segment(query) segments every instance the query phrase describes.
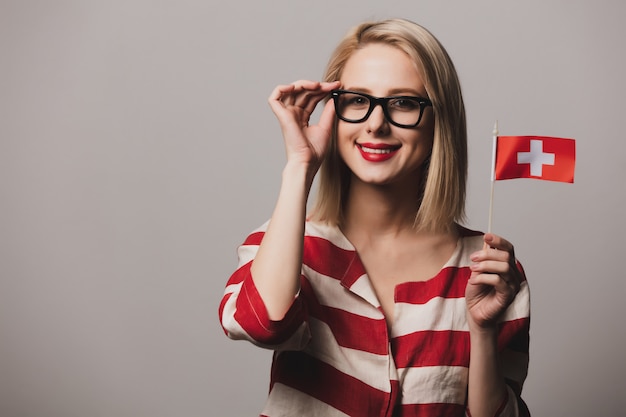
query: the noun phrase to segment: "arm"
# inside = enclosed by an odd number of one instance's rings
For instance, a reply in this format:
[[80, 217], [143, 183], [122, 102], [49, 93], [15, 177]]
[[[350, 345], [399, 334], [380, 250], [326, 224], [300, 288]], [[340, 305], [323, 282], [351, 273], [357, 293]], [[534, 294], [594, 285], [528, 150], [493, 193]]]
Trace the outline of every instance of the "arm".
[[[471, 344], [468, 389], [468, 412], [473, 417], [518, 416], [516, 394], [506, 384], [501, 362], [502, 358], [498, 345], [498, 323], [518, 294], [524, 278], [516, 264], [513, 247], [509, 242], [493, 234], [485, 234], [485, 247], [472, 255], [471, 275], [466, 290], [466, 299], [468, 310], [468, 322]], [[527, 287], [524, 287], [525, 295], [527, 300]], [[528, 316], [523, 319], [527, 326]]]
[[272, 92], [268, 101], [280, 124], [284, 139], [287, 157], [287, 163], [283, 171], [282, 182], [277, 202], [270, 223], [251, 267], [252, 278], [259, 294], [266, 306], [268, 315], [271, 320], [281, 320], [290, 307], [299, 289], [299, 280], [301, 272], [306, 203], [313, 179], [328, 149], [334, 116], [332, 100], [326, 104], [318, 125], [309, 126], [309, 119], [317, 104], [333, 89], [338, 87], [339, 83], [323, 83], [308, 81], [299, 81], [293, 84], [279, 86]]

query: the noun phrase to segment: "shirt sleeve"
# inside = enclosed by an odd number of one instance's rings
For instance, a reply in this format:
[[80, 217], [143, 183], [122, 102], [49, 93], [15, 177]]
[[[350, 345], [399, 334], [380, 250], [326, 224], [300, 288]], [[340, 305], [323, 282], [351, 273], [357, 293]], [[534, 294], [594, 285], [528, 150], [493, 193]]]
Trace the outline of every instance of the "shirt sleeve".
[[496, 417], [531, 417], [526, 404], [521, 398], [523, 385], [528, 373], [530, 330], [530, 291], [522, 265], [518, 261], [518, 266], [523, 278], [520, 286], [520, 290], [515, 299], [507, 311], [502, 321], [499, 338], [500, 356], [502, 367], [502, 371], [506, 380], [508, 393], [507, 400]]
[[[498, 347], [502, 372], [506, 382], [506, 396], [493, 417], [531, 417], [527, 406], [521, 397], [522, 388], [528, 372], [529, 356], [530, 297], [528, 285], [523, 268], [518, 261], [518, 268], [522, 274], [523, 279], [520, 286], [520, 290], [500, 321], [498, 339]], [[470, 411], [466, 408], [466, 417], [472, 417]]]
[[246, 240], [238, 249], [239, 266], [229, 279], [219, 309], [219, 317], [225, 333], [229, 338], [247, 340], [259, 346], [275, 350], [300, 350], [304, 348], [310, 338], [305, 311], [302, 301], [298, 294], [294, 299], [293, 303], [283, 319], [278, 321], [270, 320], [264, 303], [255, 285], [250, 272], [250, 268], [264, 234], [266, 224], [260, 229], [250, 234]]
[[528, 284], [522, 266], [518, 262], [518, 267], [524, 277], [519, 292], [500, 323], [499, 346], [502, 371], [507, 383], [507, 396], [495, 417], [531, 417], [525, 402], [521, 399], [522, 388], [528, 373], [529, 357], [530, 300], [530, 294]]

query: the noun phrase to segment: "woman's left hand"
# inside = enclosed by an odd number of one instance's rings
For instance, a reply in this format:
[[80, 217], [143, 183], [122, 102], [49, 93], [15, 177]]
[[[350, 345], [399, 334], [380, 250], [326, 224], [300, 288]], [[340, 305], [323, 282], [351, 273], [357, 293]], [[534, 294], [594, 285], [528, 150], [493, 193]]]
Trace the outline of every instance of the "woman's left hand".
[[512, 302], [519, 291], [523, 277], [516, 264], [513, 245], [505, 239], [487, 232], [484, 236], [485, 245], [483, 249], [474, 253], [470, 257], [472, 263], [470, 267], [472, 272], [467, 285], [465, 293], [470, 329], [475, 328], [483, 329], [494, 328], [498, 320]]

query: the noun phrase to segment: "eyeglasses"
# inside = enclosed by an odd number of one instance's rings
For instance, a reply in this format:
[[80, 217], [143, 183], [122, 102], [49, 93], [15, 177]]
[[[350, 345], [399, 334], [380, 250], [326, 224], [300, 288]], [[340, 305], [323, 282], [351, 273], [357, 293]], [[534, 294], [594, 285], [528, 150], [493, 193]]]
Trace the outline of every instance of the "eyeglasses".
[[396, 126], [403, 128], [413, 128], [417, 126], [421, 120], [425, 108], [433, 105], [429, 99], [412, 96], [404, 96], [376, 97], [363, 93], [345, 90], [334, 90], [330, 93], [335, 105], [335, 111], [339, 119], [351, 123], [359, 123], [367, 120], [376, 106], [380, 104], [387, 121]]

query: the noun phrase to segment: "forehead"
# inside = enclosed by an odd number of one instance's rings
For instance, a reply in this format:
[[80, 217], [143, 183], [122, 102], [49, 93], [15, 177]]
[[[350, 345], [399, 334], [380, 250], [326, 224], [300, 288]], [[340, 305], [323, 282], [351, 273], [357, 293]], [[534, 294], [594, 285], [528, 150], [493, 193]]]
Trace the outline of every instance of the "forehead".
[[353, 53], [346, 63], [341, 76], [343, 88], [365, 90], [375, 94], [385, 95], [392, 90], [414, 90], [420, 93], [426, 93], [422, 78], [413, 60], [403, 51], [395, 47], [378, 43], [367, 45]]

